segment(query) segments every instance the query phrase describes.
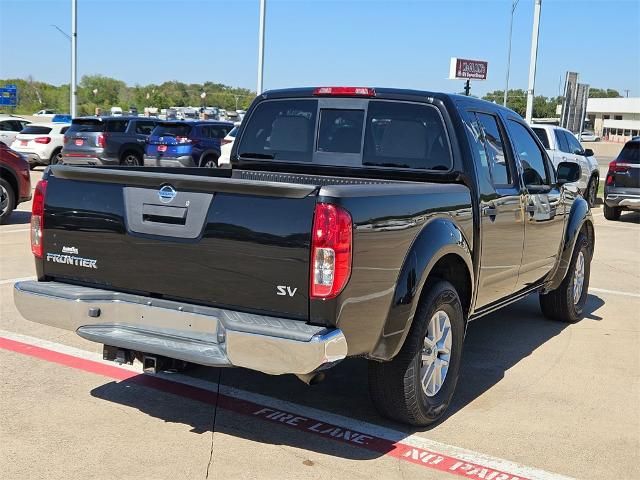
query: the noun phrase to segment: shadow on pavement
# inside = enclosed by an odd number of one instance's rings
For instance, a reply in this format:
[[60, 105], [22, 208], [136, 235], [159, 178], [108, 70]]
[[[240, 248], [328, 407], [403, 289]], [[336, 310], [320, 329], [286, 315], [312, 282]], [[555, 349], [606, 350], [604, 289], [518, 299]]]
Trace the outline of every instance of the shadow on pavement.
[[[539, 309], [537, 294], [469, 325], [458, 387], [445, 422], [463, 408], [503, 379], [506, 371], [531, 354], [539, 347], [571, 325], [545, 319]], [[311, 387], [304, 384], [292, 376], [270, 376], [242, 369], [219, 369], [196, 367], [189, 375], [214, 382], [221, 376], [221, 384], [387, 427], [407, 435], [428, 429], [413, 429], [381, 418], [374, 409], [368, 397], [367, 384], [367, 362], [363, 359], [348, 359], [332, 369], [324, 382]], [[190, 426], [196, 434], [211, 431], [210, 417], [198, 409], [186, 406], [181, 398], [159, 393], [159, 401], [150, 403], [141, 395], [131, 394], [131, 386], [138, 387], [137, 377], [129, 381], [113, 382], [94, 389], [91, 393], [94, 397], [139, 409], [142, 412], [165, 421], [182, 423]], [[253, 420], [237, 421], [241, 417], [231, 416], [235, 423], [225, 422], [215, 430], [259, 442], [286, 443], [296, 447], [351, 459], [377, 458], [386, 452], [350, 448], [336, 442], [325, 442], [312, 435], [279, 433], [281, 429], [264, 428], [264, 423], [256, 427]], [[598, 297], [589, 295], [583, 322], [602, 319], [594, 313], [605, 303]]]
[[640, 212], [634, 211], [623, 211], [622, 214], [619, 219], [618, 222], [625, 223], [633, 223], [640, 224]]
[[8, 220], [4, 225], [17, 225], [26, 224], [30, 223], [31, 219], [31, 212], [22, 210], [14, 210], [11, 214]]

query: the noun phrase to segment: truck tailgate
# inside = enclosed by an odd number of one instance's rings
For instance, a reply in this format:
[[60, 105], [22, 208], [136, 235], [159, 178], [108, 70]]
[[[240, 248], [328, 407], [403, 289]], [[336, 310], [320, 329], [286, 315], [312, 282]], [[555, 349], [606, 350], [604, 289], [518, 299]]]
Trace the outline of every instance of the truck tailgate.
[[60, 166], [52, 168], [48, 180], [45, 208], [44, 233], [44, 275], [53, 279], [163, 298], [261, 313], [274, 313], [290, 318], [304, 320], [308, 319], [309, 250], [314, 209], [318, 190], [317, 186], [188, 175], [104, 169], [77, 168]]

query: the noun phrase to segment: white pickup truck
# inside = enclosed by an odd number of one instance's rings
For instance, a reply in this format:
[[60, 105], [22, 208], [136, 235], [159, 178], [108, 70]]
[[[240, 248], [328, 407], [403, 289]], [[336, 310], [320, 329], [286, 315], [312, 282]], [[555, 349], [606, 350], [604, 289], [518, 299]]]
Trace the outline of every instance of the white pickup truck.
[[551, 160], [556, 168], [560, 162], [574, 162], [579, 164], [581, 168], [581, 177], [576, 183], [580, 191], [591, 207], [594, 205], [598, 189], [599, 177], [598, 163], [593, 151], [582, 146], [573, 133], [566, 129], [554, 125], [540, 124], [534, 124], [530, 126], [540, 139], [548, 153]]

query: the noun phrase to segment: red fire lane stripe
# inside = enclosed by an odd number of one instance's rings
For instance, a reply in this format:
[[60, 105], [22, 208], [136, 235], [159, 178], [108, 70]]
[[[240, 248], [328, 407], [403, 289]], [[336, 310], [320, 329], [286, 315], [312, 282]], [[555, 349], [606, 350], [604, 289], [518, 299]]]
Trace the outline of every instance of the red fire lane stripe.
[[[452, 457], [447, 455], [402, 443], [392, 441], [285, 411], [263, 406], [253, 402], [219, 393], [218, 405], [226, 410], [299, 430], [356, 447], [376, 452], [431, 469], [479, 480], [528, 480], [528, 479]], [[216, 399], [216, 392], [156, 377], [135, 373], [116, 367], [16, 341], [0, 337], [0, 348], [83, 371], [122, 381], [133, 383], [214, 406]]]

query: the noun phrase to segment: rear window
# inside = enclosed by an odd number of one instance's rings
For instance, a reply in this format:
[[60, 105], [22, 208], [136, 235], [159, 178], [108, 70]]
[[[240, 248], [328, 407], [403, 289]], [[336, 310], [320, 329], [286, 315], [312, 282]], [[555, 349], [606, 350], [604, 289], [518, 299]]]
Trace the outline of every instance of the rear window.
[[532, 128], [532, 129], [540, 140], [546, 149], [550, 149], [549, 139], [546, 130], [542, 128], [534, 128], [536, 127]]
[[105, 122], [105, 131], [113, 133], [122, 133], [126, 132], [128, 124], [128, 120], [111, 120]]
[[619, 155], [617, 160], [621, 162], [629, 163], [634, 164], [640, 164], [640, 142], [635, 141], [633, 142], [628, 142], [623, 148]]
[[103, 124], [100, 120], [86, 119], [74, 119], [67, 133], [84, 132], [103, 132]]
[[258, 105], [245, 129], [238, 152], [242, 156], [300, 162], [311, 162], [318, 101], [314, 100], [276, 100], [263, 102]]
[[191, 125], [183, 124], [159, 124], [153, 131], [152, 135], [157, 136], [188, 136], [191, 131]]
[[27, 126], [19, 133], [24, 134], [48, 134], [50, 133], [52, 129], [48, 127], [40, 126]]
[[[238, 148], [239, 155], [250, 158], [323, 163], [337, 161], [346, 165], [403, 168], [426, 170], [450, 170], [452, 163], [451, 152], [443, 121], [437, 109], [432, 106], [414, 103], [373, 100], [359, 108], [340, 108], [340, 103], [336, 102], [336, 108], [323, 106], [318, 113], [318, 100], [314, 99], [264, 101], [257, 106], [246, 126]], [[344, 156], [326, 157], [327, 154], [350, 155], [351, 160]]]
[[368, 166], [406, 168], [426, 170], [450, 170], [452, 163], [451, 154], [448, 141], [441, 116], [435, 107], [418, 104], [396, 102], [370, 101], [368, 109], [364, 146], [363, 165]]

